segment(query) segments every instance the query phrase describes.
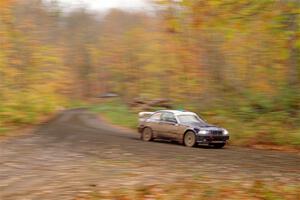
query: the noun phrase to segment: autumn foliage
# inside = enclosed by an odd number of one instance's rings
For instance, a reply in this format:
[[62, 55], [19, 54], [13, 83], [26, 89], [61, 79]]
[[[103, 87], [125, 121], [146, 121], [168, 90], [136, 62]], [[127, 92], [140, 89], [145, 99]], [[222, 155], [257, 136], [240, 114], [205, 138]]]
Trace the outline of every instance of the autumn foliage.
[[259, 134], [261, 142], [279, 143], [299, 145], [300, 141], [300, 20], [300, 3], [296, 0], [281, 1], [277, 0], [249, 0], [245, 1], [229, 0], [192, 1], [186, 0], [179, 1], [161, 0], [154, 1], [157, 7], [156, 11], [132, 12], [117, 10], [99, 14], [82, 8], [66, 12], [55, 2], [34, 0], [24, 1], [11, 0], [6, 1], [0, 1], [0, 126], [5, 127], [14, 124], [34, 122], [38, 116], [51, 112], [61, 106], [67, 106], [71, 100], [91, 99], [107, 92], [114, 92], [120, 95], [123, 102], [127, 103], [136, 98], [150, 99], [161, 98], [169, 98], [175, 107], [189, 109], [199, 112], [215, 122], [229, 126], [235, 138], [249, 141]]

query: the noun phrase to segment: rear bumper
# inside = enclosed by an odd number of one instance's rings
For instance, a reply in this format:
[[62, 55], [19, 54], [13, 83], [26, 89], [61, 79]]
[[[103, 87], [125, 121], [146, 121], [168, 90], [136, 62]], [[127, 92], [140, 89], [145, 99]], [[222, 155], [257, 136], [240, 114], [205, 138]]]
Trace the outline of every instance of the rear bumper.
[[199, 136], [198, 134], [197, 139], [197, 143], [202, 144], [218, 143], [226, 143], [227, 140], [229, 140], [229, 136], [217, 136], [211, 135]]
[[142, 133], [143, 127], [139, 126], [140, 127], [137, 127], [138, 132], [141, 133]]

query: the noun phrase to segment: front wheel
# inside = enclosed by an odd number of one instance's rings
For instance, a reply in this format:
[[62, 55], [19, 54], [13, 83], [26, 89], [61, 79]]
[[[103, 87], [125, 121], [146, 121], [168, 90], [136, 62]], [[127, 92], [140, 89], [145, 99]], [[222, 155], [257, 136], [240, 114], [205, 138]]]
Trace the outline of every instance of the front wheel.
[[145, 128], [142, 133], [141, 138], [143, 141], [151, 141], [153, 138], [152, 134], [152, 130], [149, 128]]
[[227, 143], [220, 143], [218, 144], [213, 144], [213, 146], [212, 144], [213, 148], [219, 149], [223, 148], [226, 144]]
[[196, 144], [196, 136], [194, 132], [190, 131], [189, 131], [185, 134], [184, 138], [184, 142], [185, 146], [190, 147], [194, 147]]

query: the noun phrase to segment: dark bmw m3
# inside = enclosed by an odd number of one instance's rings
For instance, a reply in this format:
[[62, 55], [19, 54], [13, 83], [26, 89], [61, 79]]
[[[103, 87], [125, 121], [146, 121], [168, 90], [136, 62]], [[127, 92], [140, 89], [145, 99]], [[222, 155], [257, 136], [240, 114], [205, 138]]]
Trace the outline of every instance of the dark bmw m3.
[[196, 114], [192, 112], [181, 111], [173, 110], [162, 110], [155, 112], [143, 112], [139, 113], [140, 120], [138, 130], [141, 135], [141, 139], [145, 141], [150, 141], [156, 139], [164, 139], [176, 141], [185, 145], [185, 146], [192, 147], [198, 144], [206, 144], [212, 146], [216, 148], [223, 148], [226, 144], [229, 139], [229, 134], [227, 130], [207, 123]]

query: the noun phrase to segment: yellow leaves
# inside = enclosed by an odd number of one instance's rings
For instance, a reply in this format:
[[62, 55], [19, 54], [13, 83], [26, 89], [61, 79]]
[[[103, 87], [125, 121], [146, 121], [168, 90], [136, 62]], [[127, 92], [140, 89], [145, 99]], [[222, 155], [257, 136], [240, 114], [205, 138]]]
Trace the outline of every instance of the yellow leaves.
[[[287, 43], [290, 36], [296, 35], [295, 45], [300, 48], [299, 34], [287, 30], [288, 15], [298, 11], [286, 4], [269, 4], [269, 1], [239, 1], [235, 0], [221, 1], [162, 0], [158, 1], [163, 9], [155, 15], [149, 15], [130, 13], [123, 11], [113, 11], [103, 20], [96, 20], [86, 11], [68, 16], [53, 16], [51, 12], [42, 6], [35, 8], [30, 7], [18, 9], [18, 18], [11, 12], [15, 1], [6, 1], [0, 0], [0, 35], [1, 39], [0, 54], [0, 75], [6, 77], [1, 80], [2, 94], [12, 98], [7, 99], [9, 105], [13, 110], [17, 106], [22, 107], [18, 94], [26, 96], [26, 102], [31, 110], [40, 112], [44, 103], [51, 109], [60, 102], [60, 94], [81, 96], [89, 89], [92, 96], [101, 91], [109, 92], [113, 91], [130, 98], [140, 95], [155, 97], [167, 95], [181, 103], [185, 101], [187, 92], [192, 98], [187, 101], [198, 101], [204, 93], [217, 92], [211, 96], [222, 97], [217, 94], [237, 89], [240, 94], [246, 92], [250, 87], [252, 91], [268, 92], [277, 90], [277, 82], [286, 79], [286, 74], [290, 52]], [[30, 100], [37, 105], [30, 105]], [[278, 30], [274, 35], [274, 29]]]

